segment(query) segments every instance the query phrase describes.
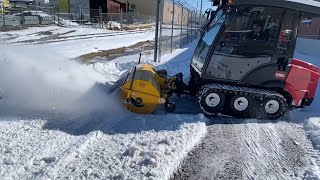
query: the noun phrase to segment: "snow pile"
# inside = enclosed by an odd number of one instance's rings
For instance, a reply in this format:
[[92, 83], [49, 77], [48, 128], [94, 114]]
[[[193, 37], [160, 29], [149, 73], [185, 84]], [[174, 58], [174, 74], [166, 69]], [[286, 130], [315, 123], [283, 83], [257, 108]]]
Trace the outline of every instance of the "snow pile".
[[305, 129], [309, 135], [316, 149], [320, 150], [320, 117], [315, 117], [308, 119], [308, 120], [305, 125]]
[[121, 24], [115, 21], [109, 21], [105, 24], [107, 29], [116, 30], [121, 30]]
[[60, 26], [67, 27], [78, 27], [79, 25], [78, 23], [74, 22], [70, 21], [72, 20], [63, 19], [65, 18], [60, 18], [57, 16], [53, 16], [53, 18], [55, 21], [54, 23]]
[[[124, 63], [116, 59], [113, 63], [82, 65], [70, 60], [69, 57], [75, 57], [79, 54], [94, 51], [99, 44], [103, 47], [113, 48], [124, 45], [123, 41], [142, 41], [146, 34], [122, 36], [122, 40], [114, 44], [107, 43], [120, 38], [118, 37], [95, 39], [91, 41], [73, 42], [79, 46], [74, 46], [72, 41], [53, 44], [41, 44], [30, 46], [2, 46], [0, 53], [0, 90], [3, 94], [3, 98], [0, 102], [0, 179], [168, 179], [177, 168], [182, 160], [193, 147], [199, 143], [206, 133], [205, 118], [201, 115], [135, 115], [118, 106], [118, 100], [106, 94], [105, 84], [116, 80], [119, 75], [136, 63], [138, 58], [128, 57]], [[173, 67], [173, 64], [189, 64], [180, 54], [190, 54], [188, 49], [183, 49], [166, 58], [160, 63], [153, 63], [159, 67], [168, 65], [170, 73], [180, 70]]]
[[[203, 116], [192, 116], [178, 115], [156, 116], [149, 115], [147, 116], [134, 116], [123, 120], [120, 124], [127, 122], [137, 128], [151, 128], [153, 123], [157, 124], [156, 129], [146, 131], [135, 129], [136, 133], [133, 133], [129, 130], [120, 126], [110, 130], [115, 132], [114, 136], [103, 133], [104, 129], [95, 133], [91, 133], [90, 140], [83, 143], [68, 155], [69, 159], [60, 159], [46, 171], [40, 175], [41, 179], [92, 179], [96, 178], [101, 179], [143, 179], [147, 178], [156, 179], [169, 179], [173, 172], [178, 168], [179, 164], [189, 151], [199, 142], [206, 132], [205, 124], [197, 121], [204, 121]], [[159, 124], [159, 119], [163, 120], [166, 123]], [[58, 171], [56, 167], [60, 167]]]
[[[88, 133], [80, 132], [81, 135], [73, 135], [72, 131], [77, 131], [83, 129], [88, 126], [86, 117], [76, 119], [75, 123], [64, 122], [52, 129], [51, 124], [57, 123], [58, 119], [45, 121], [41, 120], [17, 119], [0, 117], [0, 138], [2, 139], [0, 143], [0, 179], [147, 179], [155, 179], [159, 180], [168, 179], [179, 166], [182, 160], [193, 147], [199, 143], [206, 133], [205, 119], [203, 115], [197, 115], [193, 116], [187, 115], [153, 115], [141, 116], [132, 115], [120, 117], [120, 121], [113, 118], [114, 124], [104, 120], [99, 123], [94, 123], [94, 129]], [[80, 128], [74, 123], [81, 124]]]
[[[313, 145], [315, 149], [320, 150], [320, 108], [319, 110], [320, 104], [320, 82], [319, 82], [315, 98], [311, 106], [299, 111], [299, 110], [290, 113], [291, 119], [300, 119], [299, 122], [300, 123], [302, 119], [304, 123], [304, 128]], [[320, 41], [318, 40], [307, 39], [301, 38], [297, 38], [297, 48], [294, 57], [303, 60], [320, 67], [320, 54], [318, 48], [320, 45]], [[306, 172], [306, 176], [305, 179], [319, 179], [320, 175], [320, 171], [319, 168], [315, 162], [311, 162], [312, 166], [310, 170]]]
[[312, 159], [311, 162], [311, 166], [309, 170], [307, 170], [304, 174], [304, 178], [302, 179], [309, 180], [319, 180], [320, 178], [320, 170], [317, 164]]
[[[195, 49], [197, 44], [198, 43], [194, 42], [184, 48], [175, 51], [171, 54], [163, 55], [161, 58], [161, 62], [153, 62], [153, 54], [148, 52], [142, 53], [141, 62], [143, 64], [150, 64], [154, 66], [157, 70], [164, 69], [168, 70], [168, 75], [172, 76], [180, 72], [184, 74], [184, 81], [187, 82], [190, 76], [189, 67]], [[95, 70], [100, 73], [107, 75], [113, 74], [114, 75], [119, 76], [127, 70], [138, 64], [139, 58], [139, 53], [130, 55], [119, 57], [111, 61], [98, 61], [92, 65]]]

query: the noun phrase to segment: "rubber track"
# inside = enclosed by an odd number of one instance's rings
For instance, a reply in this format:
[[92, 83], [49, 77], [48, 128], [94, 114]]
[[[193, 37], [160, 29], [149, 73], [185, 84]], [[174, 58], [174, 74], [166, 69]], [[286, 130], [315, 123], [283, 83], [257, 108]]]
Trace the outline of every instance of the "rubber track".
[[[258, 101], [262, 101], [267, 97], [269, 97], [276, 96], [284, 100], [286, 107], [287, 105], [287, 101], [285, 97], [275, 91], [255, 88], [245, 87], [230, 85], [215, 83], [210, 83], [212, 84], [207, 84], [203, 86], [197, 94], [198, 101], [201, 109], [204, 112], [209, 115], [214, 115], [217, 113], [212, 113], [208, 112], [202, 107], [200, 102], [201, 100], [202, 95], [207, 91], [211, 89], [215, 90], [217, 92], [223, 93], [226, 95], [243, 95], [252, 97], [254, 100]], [[224, 112], [219, 112], [222, 113]]]

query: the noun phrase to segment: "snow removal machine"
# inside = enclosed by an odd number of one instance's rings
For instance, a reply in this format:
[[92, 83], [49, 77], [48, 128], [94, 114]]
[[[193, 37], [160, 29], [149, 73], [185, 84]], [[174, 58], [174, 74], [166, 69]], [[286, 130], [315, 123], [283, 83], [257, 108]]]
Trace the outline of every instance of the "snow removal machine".
[[227, 0], [212, 0], [216, 10], [206, 10], [208, 21], [200, 30], [200, 38], [192, 59], [190, 63], [190, 80], [186, 86], [183, 82], [181, 73], [174, 76], [168, 76], [166, 70], [157, 71], [151, 65], [141, 64], [137, 65], [114, 85], [120, 92], [122, 100], [130, 111], [144, 114], [153, 113], [159, 104], [164, 104], [165, 109], [170, 112], [175, 111], [175, 104], [168, 100], [172, 94], [186, 94], [197, 97], [197, 102], [204, 114], [209, 115], [223, 114], [235, 117], [248, 118], [278, 119], [289, 110], [296, 108], [303, 108], [311, 105], [314, 99], [319, 79], [319, 67], [307, 62], [308, 58], [302, 59], [293, 58], [298, 41], [306, 41], [303, 35], [308, 35], [306, 30], [314, 18], [320, 17], [320, 3], [312, 0]]

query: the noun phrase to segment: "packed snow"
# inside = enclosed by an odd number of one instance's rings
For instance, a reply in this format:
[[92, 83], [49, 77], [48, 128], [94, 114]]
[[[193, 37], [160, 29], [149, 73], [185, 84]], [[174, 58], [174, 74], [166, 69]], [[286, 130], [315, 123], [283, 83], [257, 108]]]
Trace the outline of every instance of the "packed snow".
[[[14, 53], [18, 51], [27, 53], [29, 51], [34, 51], [38, 52], [40, 49], [43, 54], [48, 52], [57, 55], [53, 56], [57, 59], [62, 57], [63, 59], [70, 58], [76, 58], [82, 55], [94, 52], [98, 52], [101, 50], [107, 50], [125, 47], [126, 46], [130, 46], [143, 41], [149, 41], [154, 39], [154, 30], [141, 30], [143, 31], [131, 32], [127, 32], [119, 34], [107, 34], [97, 37], [93, 36], [89, 36], [84, 38], [80, 37], [69, 39], [62, 39], [55, 40], [47, 39], [38, 43], [28, 42], [20, 44], [12, 44], [12, 42], [17, 42], [17, 39], [9, 40], [1, 42], [0, 43], [5, 43], [2, 45], [6, 47], [5, 52], [9, 52]], [[26, 34], [27, 38], [34, 40], [33, 38], [34, 34]], [[38, 46], [34, 46], [35, 43]]]
[[6, 42], [15, 42], [29, 40], [34, 40], [42, 38], [50, 35], [51, 36], [58, 36], [58, 35], [62, 37], [69, 36], [75, 36], [91, 34], [109, 33], [114, 32], [109, 30], [97, 28], [93, 28], [87, 27], [89, 28], [77, 27], [62, 27], [54, 25], [50, 25], [52, 26], [38, 27], [31, 27], [17, 31], [17, 30], [6, 32], [0, 32], [0, 37], [7, 36], [12, 36], [17, 38]]
[[[130, 60], [135, 62], [136, 58], [127, 57], [127, 63], [120, 63], [116, 59], [117, 66], [108, 66], [108, 74], [101, 74], [89, 65], [80, 64], [70, 59], [99, 49], [103, 50], [120, 47], [153, 38], [151, 31], [143, 34], [132, 34], [116, 37], [100, 38], [54, 43], [12, 46], [0, 45], [0, 91], [4, 94], [0, 100], [0, 179], [160, 179], [169, 179], [185, 156], [199, 143], [206, 133], [205, 123], [207, 120], [202, 114], [192, 115], [165, 114], [161, 109], [154, 115], [139, 115], [133, 114], [124, 109], [115, 95], [108, 95], [106, 88], [116, 80], [123, 70], [130, 67]], [[176, 52], [161, 63], [156, 63], [160, 67], [171, 61], [170, 57], [174, 59], [182, 53], [192, 55], [193, 48], [186, 48]], [[188, 62], [180, 58], [178, 62], [187, 66]], [[177, 71], [176, 67], [172, 66], [172, 72]]]
[[[306, 133], [316, 149], [320, 149], [320, 131], [319, 90], [312, 106], [302, 110], [296, 110], [287, 114], [285, 118], [291, 122], [269, 122], [262, 124], [255, 119], [237, 124], [237, 119], [228, 124], [223, 124], [220, 130], [218, 124], [208, 130], [207, 124], [211, 121], [200, 114], [166, 114], [160, 109], [154, 115], [139, 115], [129, 112], [121, 105], [117, 96], [107, 94], [107, 88], [127, 70], [138, 62], [139, 54], [135, 53], [109, 60], [100, 57], [88, 65], [78, 63], [73, 59], [84, 54], [128, 46], [154, 38], [154, 31], [148, 30], [141, 32], [112, 36], [83, 39], [68, 39], [62, 42], [55, 42], [36, 44], [9, 44], [24, 40], [35, 40], [48, 35], [35, 35], [39, 31], [49, 31], [54, 34], [83, 35], [105, 32], [106, 30], [95, 30], [78, 27], [68, 28], [50, 26], [42, 29], [32, 28], [25, 30], [0, 33], [0, 92], [0, 175], [0, 179], [169, 179], [190, 151], [207, 135], [207, 131], [214, 134], [215, 139], [209, 139], [212, 146], [207, 149], [211, 154], [216, 155], [217, 161], [207, 161], [215, 166], [226, 164], [229, 168], [233, 161], [223, 161], [234, 158], [224, 151], [224, 156], [211, 150], [222, 146], [231, 152], [243, 151], [248, 164], [246, 173], [251, 175], [264, 173], [262, 169], [284, 165], [290, 169], [291, 161], [286, 161], [285, 158], [300, 157], [298, 152], [306, 152], [303, 148], [310, 149]], [[153, 62], [153, 54], [149, 51], [142, 52], [142, 63], [152, 64], [158, 69], [167, 69], [170, 76], [182, 71], [186, 82], [189, 77], [189, 64], [196, 45], [196, 41], [185, 47], [167, 55], [163, 55], [160, 62]], [[298, 169], [308, 168], [307, 172], [303, 171], [297, 172], [301, 177], [303, 172], [306, 179], [319, 179], [319, 161], [307, 162], [312, 154], [306, 154], [301, 161], [304, 163]], [[320, 66], [316, 51], [306, 52], [301, 44], [294, 56]], [[280, 172], [275, 169], [269, 177], [288, 177], [292, 171]], [[294, 151], [290, 148], [292, 144], [298, 147]], [[236, 134], [239, 129], [242, 136]], [[251, 155], [257, 159], [251, 161]], [[262, 160], [269, 162], [260, 164]], [[246, 145], [237, 146], [242, 142]], [[272, 160], [276, 160], [274, 165]]]
[[[294, 119], [298, 118], [303, 120], [304, 122], [304, 129], [305, 129], [313, 144], [316, 149], [320, 150], [320, 111], [319, 106], [320, 108], [320, 82], [319, 82], [317, 90], [316, 96], [312, 105], [312, 106], [302, 110], [294, 112], [289, 114], [290, 115], [292, 119]], [[298, 38], [297, 43], [298, 44], [297, 49], [295, 53], [295, 57], [302, 60], [306, 61], [319, 67], [320, 67], [320, 55], [319, 51], [320, 41], [318, 40], [308, 39], [302, 38]]]

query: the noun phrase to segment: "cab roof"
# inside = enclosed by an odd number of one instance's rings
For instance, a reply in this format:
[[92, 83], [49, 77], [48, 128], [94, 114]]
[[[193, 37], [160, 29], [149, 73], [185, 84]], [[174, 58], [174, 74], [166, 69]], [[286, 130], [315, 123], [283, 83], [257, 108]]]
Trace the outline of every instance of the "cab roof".
[[320, 3], [319, 1], [309, 0], [235, 0], [235, 4], [242, 5], [240, 4], [253, 5], [262, 5], [278, 7], [286, 8], [291, 9], [318, 14], [320, 14]]

